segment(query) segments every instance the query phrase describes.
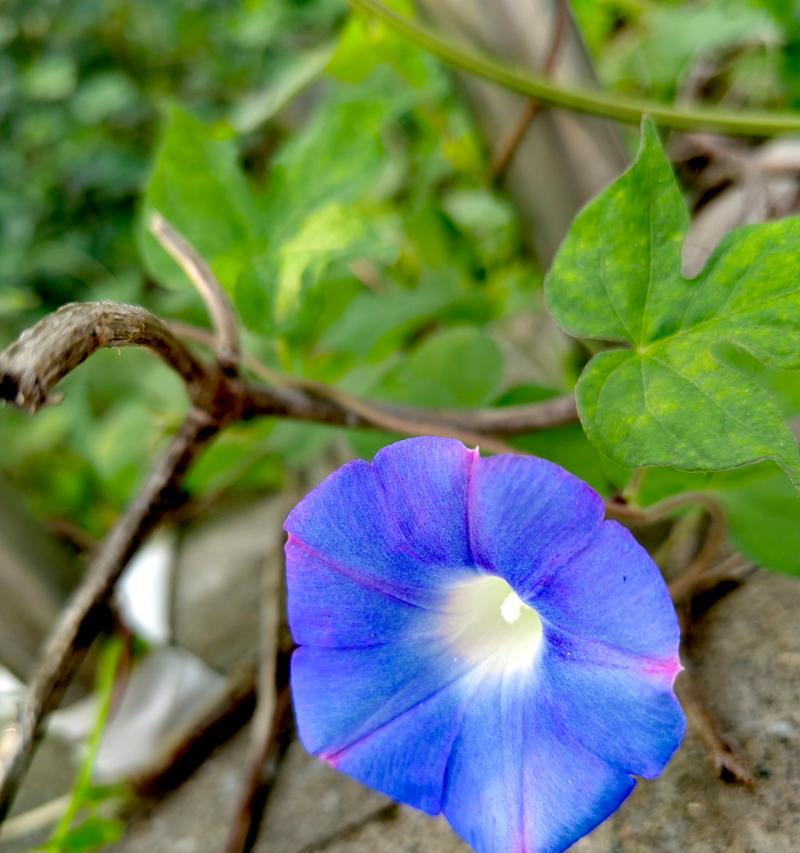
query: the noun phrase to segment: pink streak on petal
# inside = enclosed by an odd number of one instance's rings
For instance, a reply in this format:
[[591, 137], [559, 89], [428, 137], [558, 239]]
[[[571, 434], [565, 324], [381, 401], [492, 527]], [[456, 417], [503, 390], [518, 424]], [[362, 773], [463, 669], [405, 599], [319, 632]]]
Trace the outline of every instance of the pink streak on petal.
[[679, 658], [675, 657], [674, 659], [662, 660], [655, 660], [647, 661], [643, 668], [643, 673], [658, 678], [662, 678], [671, 686], [683, 668]]

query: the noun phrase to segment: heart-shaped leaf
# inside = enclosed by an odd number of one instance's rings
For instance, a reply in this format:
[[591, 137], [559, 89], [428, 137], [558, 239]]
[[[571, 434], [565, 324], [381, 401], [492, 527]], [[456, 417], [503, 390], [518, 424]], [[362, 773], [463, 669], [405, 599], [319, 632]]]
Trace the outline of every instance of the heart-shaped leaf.
[[717, 357], [717, 346], [730, 343], [747, 350], [765, 364], [785, 368], [800, 368], [800, 218], [740, 228], [724, 238], [697, 279], [686, 279], [681, 273], [681, 249], [690, 218], [652, 123], [644, 121], [641, 152], [633, 167], [585, 207], [575, 220], [545, 281], [548, 304], [557, 321], [572, 335], [624, 344], [594, 356], [579, 379], [577, 393], [581, 420], [589, 438], [610, 458], [626, 466], [669, 465], [685, 470], [712, 470], [733, 467], [764, 459], [776, 460], [796, 483], [800, 483], [800, 458], [796, 441], [772, 398], [760, 385]]

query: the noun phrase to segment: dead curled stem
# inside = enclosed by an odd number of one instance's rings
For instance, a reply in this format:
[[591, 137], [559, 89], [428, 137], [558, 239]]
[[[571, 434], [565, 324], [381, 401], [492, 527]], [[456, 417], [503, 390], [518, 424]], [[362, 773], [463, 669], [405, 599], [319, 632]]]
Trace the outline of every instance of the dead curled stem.
[[695, 594], [705, 575], [710, 570], [717, 559], [726, 540], [727, 526], [724, 512], [720, 504], [712, 498], [705, 496], [704, 507], [709, 514], [710, 522], [702, 544], [697, 554], [678, 578], [670, 583], [669, 588], [673, 601], [677, 604], [686, 599], [690, 599]]
[[757, 566], [748, 559], [737, 553], [732, 553], [722, 560], [712, 565], [700, 574], [694, 577], [686, 590], [677, 586], [680, 578], [670, 588], [675, 603], [689, 602], [705, 594], [713, 591], [724, 584], [740, 585], [757, 570]]
[[676, 683], [676, 692], [686, 715], [688, 724], [701, 741], [718, 776], [726, 781], [733, 782], [749, 788], [754, 787], [754, 776], [749, 760], [736, 750], [720, 732], [716, 720], [699, 696], [696, 680], [690, 668], [681, 674]]
[[630, 504], [615, 502], [609, 502], [608, 513], [609, 517], [635, 526], [651, 524], [667, 518], [675, 512], [694, 506], [701, 506], [708, 510], [713, 519], [725, 520], [719, 503], [712, 494], [699, 491], [692, 491], [673, 495], [647, 507], [638, 507]]
[[743, 558], [736, 553], [718, 563], [719, 558], [727, 537], [727, 526], [723, 507], [713, 495], [703, 492], [685, 492], [670, 497], [644, 508], [612, 501], [607, 501], [607, 515], [633, 527], [650, 525], [663, 520], [684, 509], [700, 506], [709, 515], [709, 524], [699, 549], [680, 574], [669, 585], [670, 594], [676, 606], [688, 603], [699, 593], [708, 589], [711, 578], [725, 579], [729, 571], [737, 571]]
[[49, 315], [25, 332], [0, 355], [0, 399], [10, 402], [32, 414], [45, 405], [51, 392], [60, 380], [100, 349], [134, 346], [148, 348], [156, 354], [183, 379], [191, 402], [204, 406], [211, 384], [211, 369], [200, 360], [154, 315], [140, 307], [107, 302], [68, 304]]
[[226, 292], [214, 275], [208, 264], [185, 238], [158, 212], [153, 212], [148, 221], [148, 229], [183, 270], [195, 286], [205, 303], [215, 329], [215, 346], [218, 363], [226, 374], [232, 375], [236, 373], [241, 355], [238, 319]]
[[[44, 406], [57, 383], [99, 349], [135, 346], [149, 348], [182, 377], [192, 402], [203, 409], [222, 388], [218, 370], [197, 358], [178, 336], [214, 346], [216, 335], [177, 323], [170, 327], [141, 307], [107, 302], [68, 304], [42, 320], [0, 354], [0, 398], [33, 413]], [[496, 452], [515, 452], [510, 446], [491, 437], [495, 435], [515, 435], [577, 421], [574, 397], [567, 395], [535, 404], [473, 411], [434, 410], [362, 400], [339, 390], [314, 381], [289, 379], [273, 371], [251, 357], [244, 356], [244, 366], [268, 382], [268, 386], [229, 380], [225, 383], [230, 405], [236, 404], [237, 412], [227, 412], [228, 420], [277, 416], [347, 427], [370, 427], [407, 433], [454, 436]]]
[[286, 683], [278, 692], [267, 714], [261, 714], [261, 698], [253, 723], [254, 730], [246, 769], [244, 791], [233, 818], [224, 853], [245, 853], [252, 848], [259, 831], [268, 795], [276, 780], [283, 756], [287, 751], [290, 739], [288, 735], [292, 714], [290, 687]]
[[269, 581], [269, 566], [282, 563], [283, 545], [282, 539], [275, 552], [262, 562], [260, 614], [261, 627], [256, 710], [251, 724], [250, 743], [246, 764], [243, 789], [233, 815], [224, 853], [246, 853], [253, 847], [261, 825], [268, 795], [277, 778], [281, 763], [289, 747], [292, 709], [289, 681], [290, 659], [293, 647], [287, 614], [287, 590], [284, 576], [280, 573], [278, 594]]
[[[754, 567], [738, 553], [730, 554], [720, 559], [726, 540], [726, 524], [722, 506], [711, 494], [700, 492], [688, 492], [672, 496], [647, 508], [642, 508], [610, 502], [607, 506], [609, 515], [634, 527], [652, 524], [667, 518], [683, 509], [699, 505], [708, 513], [709, 523], [699, 549], [683, 571], [669, 585], [670, 594], [677, 609], [682, 631], [682, 648], [685, 659], [690, 656], [690, 641], [694, 604], [698, 597], [729, 581], [741, 582]], [[720, 778], [749, 787], [755, 784], [750, 762], [729, 743], [721, 733], [714, 715], [702, 700], [691, 664], [687, 661], [687, 668], [677, 680], [676, 689], [689, 724], [702, 743], [712, 764]]]
[[89, 566], [87, 574], [63, 610], [47, 642], [14, 721], [0, 734], [0, 824], [6, 818], [29, 766], [47, 714], [56, 708], [91, 643], [103, 628], [105, 605], [130, 558], [163, 517], [185, 499], [180, 486], [186, 472], [208, 443], [227, 424], [242, 417], [237, 380], [239, 354], [238, 331], [233, 310], [210, 269], [189, 244], [160, 217], [153, 218], [154, 232], [194, 282], [206, 303], [215, 326], [217, 359], [210, 367], [200, 360], [157, 318], [142, 308], [111, 303], [71, 304], [50, 315], [28, 331], [0, 355], [0, 398], [34, 413], [44, 405], [56, 383], [102, 347], [141, 346], [152, 350], [183, 379], [192, 405], [180, 429], [161, 458], [155, 463], [141, 490], [107, 536]]
[[[746, 757], [736, 750], [721, 733], [715, 716], [703, 701], [691, 661], [693, 619], [697, 619], [696, 606], [702, 596], [729, 581], [739, 584], [754, 568], [746, 559], [735, 553], [723, 557], [726, 535], [726, 526], [721, 506], [715, 500], [705, 502], [710, 520], [698, 551], [678, 577], [669, 584], [669, 591], [677, 610], [681, 627], [682, 656], [687, 667], [676, 683], [676, 690], [690, 726], [703, 745], [718, 776], [724, 780], [752, 787], [754, 779], [750, 764]], [[668, 511], [674, 509], [676, 500], [666, 507]]]
[[[720, 731], [717, 719], [702, 699], [697, 677], [694, 672], [691, 662], [687, 661], [686, 669], [682, 672], [674, 686], [689, 725], [704, 747], [709, 760], [720, 779], [753, 788], [755, 782], [752, 766], [747, 758], [730, 744]], [[684, 654], [690, 654], [690, 645], [684, 637]], [[717, 583], [724, 579], [721, 576]]]

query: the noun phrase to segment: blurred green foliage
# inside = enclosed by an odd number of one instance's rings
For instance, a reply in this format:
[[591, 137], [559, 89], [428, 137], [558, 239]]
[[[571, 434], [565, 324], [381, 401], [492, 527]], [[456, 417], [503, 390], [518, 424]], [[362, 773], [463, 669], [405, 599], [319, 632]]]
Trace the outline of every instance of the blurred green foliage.
[[[121, 0], [15, 3], [1, 13], [2, 71], [0, 119], [7, 144], [0, 155], [0, 330], [6, 340], [47, 310], [72, 299], [114, 299], [141, 303], [168, 318], [204, 324], [202, 307], [178, 269], [145, 232], [141, 207], [160, 209], [200, 248], [230, 292], [250, 334], [249, 346], [266, 361], [294, 375], [320, 379], [388, 399], [437, 403], [436, 381], [453, 406], [490, 401], [503, 371], [496, 345], [478, 328], [503, 315], [536, 289], [539, 274], [522, 255], [519, 227], [509, 202], [486, 186], [484, 156], [468, 116], [439, 65], [378, 27], [347, 19], [344, 3], [329, 0], [139, 4]], [[0, 421], [0, 441], [15, 452], [2, 455], [0, 468], [30, 496], [37, 513], [68, 518], [99, 535], [106, 528], [142, 477], [149, 459], [178, 422], [185, 403], [180, 384], [145, 353], [102, 353], [64, 383], [65, 401], [32, 420], [9, 410]], [[189, 480], [193, 491], [276, 486], [285, 467], [305, 463], [328, 444], [334, 432], [313, 426], [257, 424], [235, 428], [219, 440]], [[479, 363], [488, 352], [487, 379], [476, 392], [448, 355]], [[427, 355], [440, 359], [435, 381], [427, 372]], [[417, 355], [400, 365], [406, 347]]]
[[679, 96], [692, 98], [700, 97], [732, 106], [788, 108], [800, 104], [800, 5], [794, 0], [704, 0], [697, 2], [677, 0], [571, 0], [597, 64], [599, 75], [603, 82], [620, 90], [670, 101]]
[[144, 284], [130, 221], [146, 178], [164, 106], [176, 100], [210, 119], [246, 113], [245, 103], [292, 59], [297, 49], [329, 36], [344, 11], [340, 2], [200, 2], [188, 4], [177, 0], [144, 4], [126, 0], [8, 0], [0, 10], [0, 118], [3, 142], [0, 164], [0, 211], [3, 249], [0, 260], [4, 315], [23, 305], [54, 305], [73, 298], [137, 294]]
[[[204, 315], [191, 291], [167, 291], [145, 274], [139, 255], [134, 224], [165, 113], [175, 101], [209, 120], [253, 122], [258, 98], [293, 65], [297, 51], [313, 50], [332, 37], [344, 14], [343, 3], [333, 0], [298, 2], [183, 2], [179, 0], [143, 4], [129, 0], [10, 0], [0, 7], [0, 260], [0, 334], [5, 342], [45, 312], [70, 300], [110, 299], [144, 304], [167, 317], [202, 323]], [[181, 385], [147, 354], [127, 352], [122, 356], [104, 352], [67, 381], [65, 402], [32, 420], [9, 410], [0, 421], [0, 469], [22, 487], [41, 516], [70, 518], [96, 534], [103, 532], [135, 486], [162, 436], [174, 426], [184, 405]], [[277, 128], [268, 134], [253, 132], [240, 140], [236, 154], [257, 170], [287, 129]]]
[[[145, 230], [146, 212], [158, 209], [196, 244], [230, 294], [246, 328], [246, 347], [268, 365], [293, 376], [319, 380], [377, 399], [431, 406], [506, 405], [537, 400], [571, 389], [588, 354], [576, 345], [545, 376], [521, 378], [505, 334], [512, 319], [542, 310], [539, 272], [525, 249], [516, 210], [489, 182], [486, 153], [448, 73], [438, 63], [374, 22], [348, 16], [346, 0], [171, 0], [144, 4], [126, 0], [8, 0], [0, 9], [0, 335], [7, 341], [46, 311], [73, 299], [110, 299], [142, 303], [164, 317], [200, 325], [207, 322], [198, 298], [180, 271]], [[101, 353], [64, 382], [65, 400], [32, 419], [7, 409], [0, 420], [0, 472], [19, 486], [43, 518], [63, 517], [98, 535], [104, 532], [140, 482], [150, 460], [179, 422], [186, 403], [179, 381], [145, 352]], [[753, 106], [794, 106], [800, 96], [800, 16], [794, 3], [717, 0], [654, 3], [650, 0], [574, 0], [573, 6], [606, 85], [671, 101], [680, 95]], [[262, 421], [231, 428], [210, 448], [188, 478], [193, 495], [278, 487], [290, 469], [310, 462], [332, 442], [347, 440], [354, 451], [369, 455], [392, 436], [339, 431], [313, 425]], [[742, 508], [750, 488], [769, 491], [764, 503], [783, 530], [797, 508], [778, 473], [757, 468], [743, 478], [655, 472], [643, 480], [642, 501], [692, 487], [723, 491], [741, 543], [753, 543]], [[607, 494], [630, 475], [595, 451], [578, 424], [519, 439], [520, 446], [564, 464]], [[776, 568], [799, 568], [782, 552], [769, 558]], [[409, 13], [408, 0], [391, 4]]]

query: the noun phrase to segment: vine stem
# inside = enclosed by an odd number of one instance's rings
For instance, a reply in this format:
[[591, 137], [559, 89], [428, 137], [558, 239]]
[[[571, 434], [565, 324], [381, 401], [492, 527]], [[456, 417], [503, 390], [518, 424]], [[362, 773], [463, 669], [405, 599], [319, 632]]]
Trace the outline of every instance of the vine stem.
[[534, 99], [543, 104], [594, 115], [627, 123], [638, 124], [646, 114], [658, 125], [679, 130], [706, 130], [735, 135], [767, 137], [790, 132], [800, 132], [800, 115], [785, 113], [769, 113], [743, 110], [731, 111], [714, 108], [691, 108], [671, 106], [647, 99], [628, 97], [606, 92], [588, 90], [556, 83], [544, 76], [514, 68], [475, 51], [464, 48], [444, 39], [430, 29], [388, 8], [379, 0], [349, 0], [353, 8], [376, 17], [398, 33], [451, 66], [493, 82], [507, 89]]

